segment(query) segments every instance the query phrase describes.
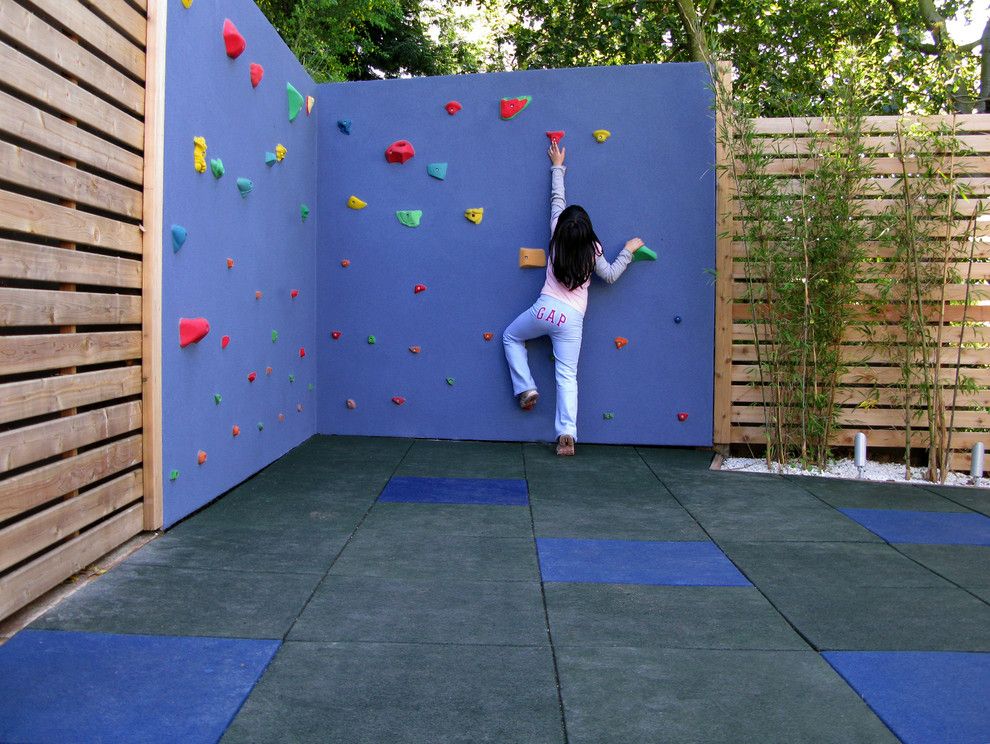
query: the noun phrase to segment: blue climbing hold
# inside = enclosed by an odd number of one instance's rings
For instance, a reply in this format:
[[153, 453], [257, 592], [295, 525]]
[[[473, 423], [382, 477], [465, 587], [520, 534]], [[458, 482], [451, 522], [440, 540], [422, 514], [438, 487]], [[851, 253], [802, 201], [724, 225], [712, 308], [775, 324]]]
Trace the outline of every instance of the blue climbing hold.
[[448, 163], [432, 163], [427, 165], [427, 171], [430, 176], [440, 180], [444, 180], [446, 176]]
[[675, 315], [673, 319], [675, 323], [676, 324], [680, 324], [682, 321], [682, 317], [678, 315]]
[[275, 153], [270, 151], [265, 153], [265, 163], [270, 167], [274, 165], [277, 161], [277, 157]]
[[236, 180], [237, 187], [242, 197], [245, 198], [253, 189], [253, 182], [249, 179], [241, 177]]
[[185, 227], [174, 223], [171, 228], [173, 251], [178, 252], [186, 241], [188, 233]]
[[347, 135], [351, 134], [352, 121], [348, 119], [339, 119], [337, 122], [337, 126], [340, 132]]

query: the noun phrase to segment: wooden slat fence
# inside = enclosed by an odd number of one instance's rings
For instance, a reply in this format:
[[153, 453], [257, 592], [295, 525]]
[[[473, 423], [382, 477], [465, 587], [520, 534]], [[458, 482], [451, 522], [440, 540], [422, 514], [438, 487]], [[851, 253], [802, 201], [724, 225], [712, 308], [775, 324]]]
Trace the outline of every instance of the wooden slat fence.
[[[769, 332], [754, 326], [752, 301], [759, 302], [759, 285], [755, 296], [748, 286], [746, 264], [748, 255], [733, 178], [721, 167], [718, 178], [718, 205], [715, 442], [720, 445], [765, 445], [763, 394], [757, 373], [757, 336]], [[954, 411], [951, 468], [969, 471], [971, 446], [978, 441], [990, 443], [990, 278], [990, 221], [977, 221], [974, 260], [952, 262], [960, 277], [970, 276], [971, 303], [965, 319], [976, 324], [960, 328], [967, 283], [949, 284], [944, 297], [949, 302], [944, 319], [944, 381], [951, 386], [957, 372], [956, 357], [962, 339], [963, 347], [958, 367], [961, 374], [974, 380], [979, 390], [974, 394], [959, 394]], [[841, 349], [848, 367], [838, 394], [839, 426], [831, 440], [835, 446], [851, 446], [856, 431], [866, 431], [871, 446], [903, 448], [905, 439], [904, 413], [900, 405], [898, 344], [905, 341], [897, 307], [849, 310], [862, 321], [867, 321], [877, 336], [893, 340], [886, 350], [868, 342], [860, 329], [849, 329]], [[821, 119], [754, 119], [755, 131], [773, 158], [765, 171], [781, 179], [783, 193], [800, 194], [800, 177], [815, 166], [808, 154], [810, 133], [826, 131], [830, 123]], [[969, 215], [979, 211], [981, 198], [990, 205], [990, 115], [955, 116], [956, 136], [972, 152], [955, 159], [956, 172], [972, 191], [972, 199], [958, 203], [959, 219], [953, 233], [964, 241]], [[872, 198], [863, 204], [863, 219], [872, 219], [889, 207], [898, 194], [901, 163], [897, 156], [896, 117], [871, 117], [866, 120], [867, 144], [881, 150], [871, 161]], [[877, 261], [895, 274], [896, 264], [881, 262], [892, 258], [891, 246], [869, 241], [860, 291], [864, 299], [876, 296], [877, 284], [868, 279], [870, 269], [876, 278]], [[927, 419], [918, 418], [912, 427], [912, 447], [928, 447]], [[952, 117], [921, 117], [926, 126], [952, 125]], [[720, 142], [716, 152], [720, 165], [729, 165], [727, 148]], [[938, 297], [925, 297], [934, 313]]]
[[164, 1], [0, 0], [0, 620], [145, 529], [160, 526], [160, 473], [152, 440], [159, 404], [144, 375], [143, 359], [153, 358], [160, 340], [158, 316], [147, 311], [161, 300], [147, 295], [158, 275], [160, 222], [159, 171], [145, 168], [145, 154], [159, 156]]

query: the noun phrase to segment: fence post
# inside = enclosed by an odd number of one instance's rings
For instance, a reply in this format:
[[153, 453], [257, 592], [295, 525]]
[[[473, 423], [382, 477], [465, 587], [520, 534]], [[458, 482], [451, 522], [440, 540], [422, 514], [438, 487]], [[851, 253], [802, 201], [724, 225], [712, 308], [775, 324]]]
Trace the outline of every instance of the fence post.
[[[731, 440], [732, 376], [732, 318], [733, 302], [732, 211], [734, 207], [734, 185], [726, 167], [729, 155], [725, 143], [721, 141], [720, 132], [725, 131], [722, 107], [716, 103], [716, 248], [716, 291], [714, 357], [714, 421], [713, 441], [716, 447], [727, 450]], [[731, 96], [732, 90], [731, 62], [719, 61], [716, 66], [718, 81], [714, 83], [716, 97], [720, 95]]]

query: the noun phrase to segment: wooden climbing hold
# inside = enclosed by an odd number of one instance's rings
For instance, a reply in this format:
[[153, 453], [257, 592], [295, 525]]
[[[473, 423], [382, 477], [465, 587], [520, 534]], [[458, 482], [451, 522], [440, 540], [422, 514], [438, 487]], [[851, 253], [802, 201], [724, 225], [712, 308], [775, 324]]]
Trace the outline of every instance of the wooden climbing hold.
[[246, 198], [249, 193], [253, 190], [253, 182], [247, 178], [242, 177], [237, 179], [237, 188], [242, 198]]
[[503, 120], [508, 120], [513, 118], [523, 111], [531, 102], [532, 96], [521, 96], [516, 98], [503, 98], [500, 102], [500, 115]]
[[421, 284], [416, 284], [414, 287], [414, 294], [418, 294], [426, 291], [427, 287], [425, 285]]
[[352, 194], [347, 201], [347, 206], [351, 209], [355, 210], [359, 210], [364, 209], [367, 205], [367, 203]]
[[298, 353], [300, 358], [302, 358], [306, 356], [306, 352], [304, 347], [300, 347]]
[[226, 55], [232, 59], [235, 59], [242, 54], [246, 47], [246, 42], [233, 23], [230, 19], [225, 19], [223, 25], [223, 37], [226, 49]]
[[385, 155], [387, 162], [391, 163], [402, 164], [414, 157], [415, 153], [413, 145], [408, 140], [399, 140], [394, 142], [386, 148]]
[[248, 374], [247, 378], [249, 382], [253, 383], [255, 380], [257, 376], [256, 372], [253, 371]]
[[271, 167], [277, 163], [277, 158], [274, 152], [269, 151], [265, 153], [265, 162], [267, 166]]
[[414, 228], [419, 226], [423, 214], [421, 210], [398, 210], [396, 215], [400, 223], [408, 227]]
[[290, 292], [290, 297], [293, 299], [299, 296], [299, 289], [292, 289]]
[[629, 342], [627, 338], [621, 337], [617, 337], [613, 340], [617, 349], [621, 349], [626, 346]]
[[445, 163], [432, 163], [428, 164], [427, 169], [428, 175], [439, 180], [444, 180], [447, 172], [448, 164], [444, 162]]
[[315, 105], [315, 98], [312, 96], [307, 96], [305, 102], [305, 107], [306, 115], [309, 116]]
[[561, 130], [555, 131], [546, 131], [546, 135], [550, 141], [554, 144], [558, 144], [565, 135], [565, 131]]
[[610, 137], [612, 133], [608, 130], [602, 129], [598, 129], [593, 132], [593, 136], [598, 143], [605, 143]]
[[482, 208], [470, 208], [464, 211], [465, 218], [475, 224], [479, 224], [483, 221], [484, 209]]
[[632, 261], [645, 261], [643, 260], [653, 261], [657, 261], [657, 254], [648, 247], [644, 245], [637, 249], [633, 254]]
[[221, 348], [224, 349], [229, 345], [230, 341], [230, 336], [228, 335], [224, 335], [221, 339]]
[[235, 263], [233, 258], [228, 257], [226, 260], [226, 265], [228, 269], [232, 269], [233, 268]]
[[275, 153], [277, 162], [282, 162], [287, 154], [287, 150], [283, 144], [277, 144], [275, 149]]
[[448, 114], [452, 116], [458, 113], [462, 109], [462, 105], [456, 100], [452, 100], [445, 104], [444, 108]]
[[210, 166], [213, 176], [217, 179], [221, 178], [225, 173], [225, 168], [221, 158], [215, 158], [210, 160]]
[[311, 211], [307, 204], [300, 204], [300, 212], [302, 221], [305, 221], [308, 217]]
[[418, 354], [422, 351], [420, 346], [411, 346], [407, 348], [409, 349], [409, 351], [414, 354]]
[[357, 406], [356, 402], [352, 399], [346, 399], [345, 404], [346, 408], [353, 410], [357, 408]]
[[493, 333], [489, 332], [485, 332], [484, 334], [483, 332], [483, 337], [486, 342], [491, 341], [494, 335]]
[[339, 131], [343, 134], [348, 135], [351, 133], [352, 121], [348, 119], [337, 119], [337, 127]]
[[400, 406], [404, 404], [405, 400], [405, 398], [401, 396], [394, 396], [391, 400], [395, 405]]
[[679, 422], [685, 422], [688, 418], [688, 413], [686, 412], [681, 412], [677, 413], [677, 418]]
[[337, 340], [341, 337], [341, 332], [339, 331], [332, 331], [331, 334], [332, 339]]
[[294, 121], [298, 115], [304, 104], [304, 100], [301, 94], [292, 84], [287, 82], [286, 87], [288, 107], [288, 117], [290, 122]]
[[172, 243], [173, 247], [173, 252], [178, 252], [187, 240], [188, 234], [187, 230], [181, 225], [173, 224], [171, 228]]
[[204, 450], [199, 450], [197, 456], [197, 461], [199, 465], [204, 464], [207, 460], [207, 454]]
[[376, 337], [373, 335], [369, 335], [367, 338], [367, 343], [370, 345], [375, 345], [376, 343]]
[[252, 87], [257, 88], [263, 78], [264, 72], [264, 68], [259, 63], [250, 63], [250, 78]]
[[201, 173], [205, 173], [207, 169], [206, 156], [207, 144], [204, 137], [200, 136], [193, 137], [194, 147], [194, 167], [197, 172]]
[[547, 263], [546, 252], [542, 249], [519, 248], [519, 268], [535, 268], [546, 267]]
[[220, 405], [222, 401], [222, 395], [219, 393], [215, 393], [214, 396], [214, 401], [216, 405]]
[[197, 318], [179, 318], [180, 347], [183, 348], [193, 343], [197, 343], [209, 333], [210, 327], [207, 319], [201, 317]]
[[236, 424], [232, 426], [232, 436], [235, 437], [239, 436], [240, 432], [240, 427]]
[[270, 376], [272, 373], [273, 369], [271, 366], [267, 366], [265, 371], [266, 375], [266, 376]]
[[349, 267], [351, 262], [347, 259], [343, 259], [340, 263], [341, 267], [345, 268]]
[[261, 290], [257, 290], [255, 294], [256, 300], [258, 300], [262, 299], [263, 294]]

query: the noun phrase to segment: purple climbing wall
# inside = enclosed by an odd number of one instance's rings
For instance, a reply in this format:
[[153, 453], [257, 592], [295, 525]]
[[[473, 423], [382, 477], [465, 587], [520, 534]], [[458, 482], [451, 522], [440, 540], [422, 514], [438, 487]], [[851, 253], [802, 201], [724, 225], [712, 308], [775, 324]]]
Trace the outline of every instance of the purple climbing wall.
[[[314, 84], [251, 0], [195, 0], [188, 10], [177, 0], [168, 6], [163, 277], [163, 447], [165, 525], [170, 525], [260, 469], [315, 432], [316, 306], [315, 256], [318, 224], [316, 167], [318, 106], [308, 117], [304, 108], [293, 122], [288, 121], [287, 82], [305, 96], [314, 94]], [[211, 330], [201, 341], [179, 348], [181, 318], [206, 318]], [[246, 41], [246, 50], [234, 60], [227, 56], [223, 33], [224, 20], [229, 18]], [[194, 170], [194, 136], [206, 139], [206, 173]], [[182, 226], [188, 236], [178, 252], [173, 250], [172, 225]], [[266, 164], [266, 153], [275, 154], [279, 143], [287, 149], [283, 161]], [[251, 63], [262, 65], [265, 73], [256, 88], [252, 86]], [[215, 179], [209, 161], [221, 159], [226, 173]], [[242, 198], [237, 179], [250, 179], [253, 189]], [[303, 221], [304, 204], [313, 212]], [[201, 450], [207, 459], [199, 464]]]
[[[505, 440], [552, 440], [554, 375], [547, 339], [530, 343], [530, 360], [543, 396], [535, 412], [521, 413], [513, 398], [501, 343], [502, 330], [538, 297], [544, 270], [518, 269], [519, 247], [545, 248], [549, 239], [547, 130], [565, 130], [568, 201], [586, 206], [610, 260], [630, 237], [640, 236], [660, 255], [657, 262], [635, 262], [614, 286], [593, 281], [580, 362], [579, 441], [708, 446], [712, 437], [714, 298], [714, 136], [708, 75], [702, 64], [685, 64], [540, 71], [320, 85], [320, 218], [318, 341], [320, 348], [319, 431], [329, 433]], [[532, 95], [532, 103], [512, 120], [500, 120], [500, 98]], [[385, 149], [396, 140], [410, 140], [416, 155], [401, 165], [386, 162]], [[396, 218], [397, 210], [423, 211], [419, 227], [407, 227]], [[480, 225], [465, 219], [466, 208], [485, 208]], [[431, 163], [447, 164], [443, 181], [428, 174]], [[346, 207], [351, 194], [368, 203], [361, 211]], [[609, 129], [612, 137], [600, 144], [592, 132]], [[463, 108], [451, 117], [444, 108], [453, 99]], [[338, 129], [337, 119], [351, 120], [350, 135]], [[629, 339], [622, 349], [616, 348], [615, 337]]]

